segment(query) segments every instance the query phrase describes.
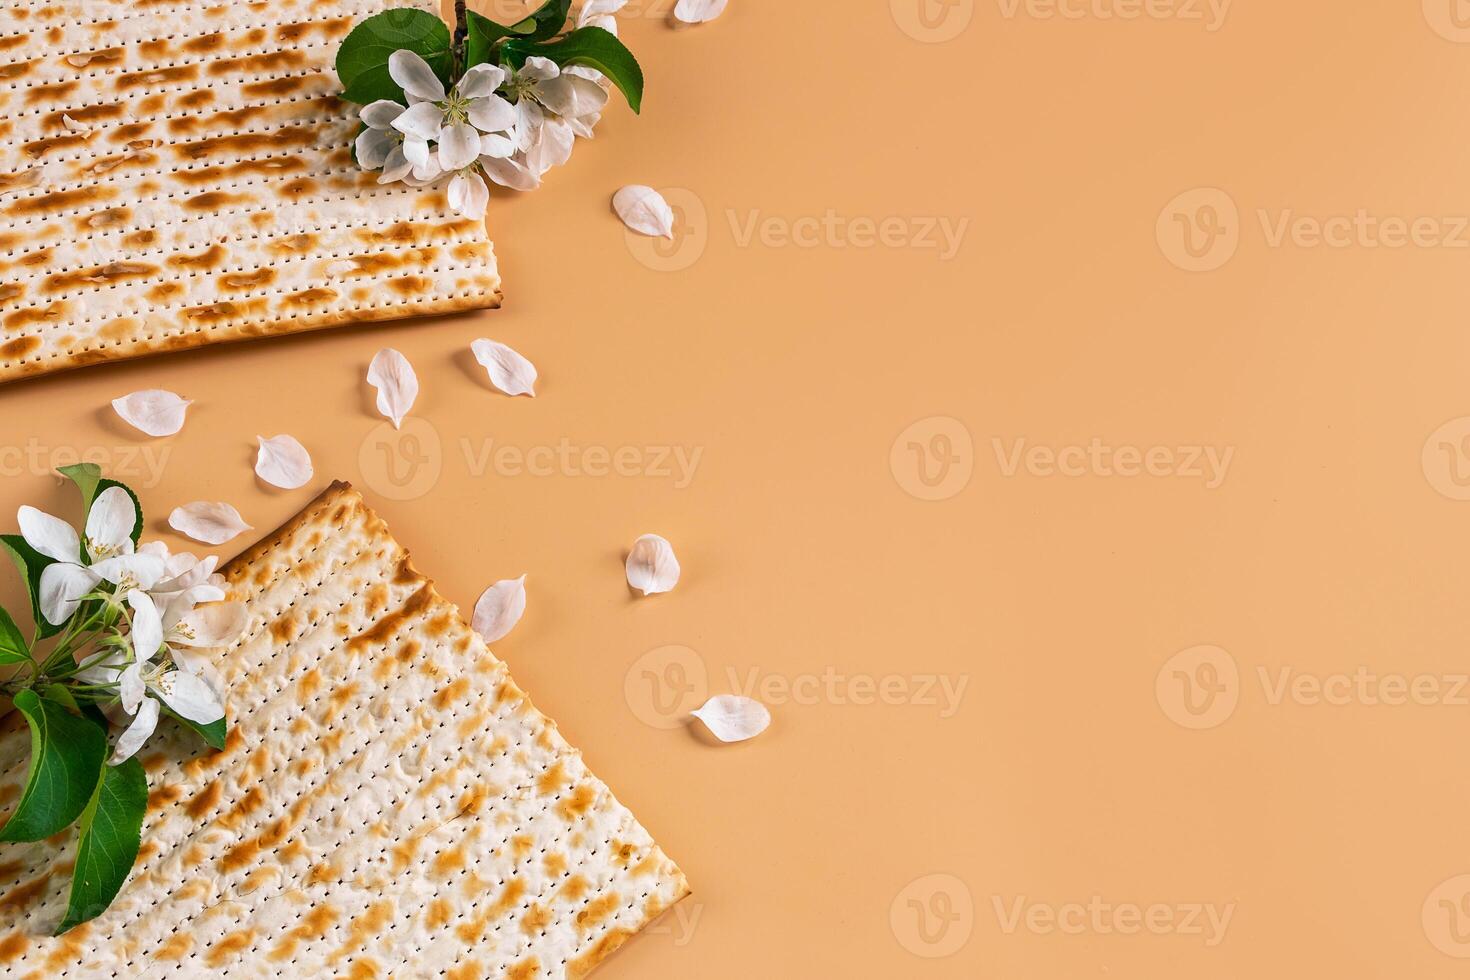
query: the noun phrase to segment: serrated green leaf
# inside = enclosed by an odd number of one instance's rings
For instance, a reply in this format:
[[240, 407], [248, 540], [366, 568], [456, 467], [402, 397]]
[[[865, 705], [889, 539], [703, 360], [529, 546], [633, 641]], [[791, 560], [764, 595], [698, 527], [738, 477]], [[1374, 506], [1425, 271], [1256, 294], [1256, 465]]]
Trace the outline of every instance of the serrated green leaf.
[[640, 113], [644, 84], [643, 72], [632, 52], [615, 36], [602, 28], [589, 26], [574, 31], [554, 42], [543, 44], [529, 44], [516, 40], [506, 42], [505, 50], [515, 67], [520, 68], [528, 57], [541, 56], [549, 58], [560, 66], [585, 65], [600, 72], [622, 91], [634, 113]]
[[119, 765], [106, 767], [79, 824], [80, 835], [66, 915], [56, 931], [58, 935], [101, 914], [110, 905], [129, 875], [140, 849], [142, 823], [147, 810], [148, 790], [146, 774], [139, 760], [134, 757]]
[[98, 496], [110, 488], [119, 488], [126, 492], [134, 504], [136, 515], [135, 523], [131, 536], [135, 546], [140, 541], [144, 525], [143, 511], [139, 498], [131, 488], [114, 480], [102, 477], [100, 468], [96, 464], [85, 463], [61, 468], [57, 471], [72, 481], [82, 493], [84, 506], [83, 513], [89, 515], [93, 504]]
[[54, 625], [47, 622], [42, 614], [39, 600], [41, 575], [45, 568], [54, 563], [53, 559], [43, 555], [31, 548], [19, 534], [0, 535], [0, 546], [10, 557], [24, 580], [32, 609], [32, 617], [40, 638], [48, 638], [61, 631], [64, 625]]
[[173, 718], [182, 725], [196, 733], [209, 745], [216, 750], [222, 750], [225, 745], [227, 733], [227, 724], [226, 719], [222, 718], [208, 725], [202, 725], [186, 718], [174, 712], [165, 705], [161, 705], [163, 714]]
[[30, 658], [29, 647], [23, 635], [8, 612], [0, 606], [0, 665], [6, 665], [27, 662]]
[[0, 829], [0, 842], [38, 841], [63, 830], [79, 817], [87, 806], [101, 777], [107, 749], [106, 732], [91, 720], [72, 714], [63, 706], [26, 688], [15, 695], [14, 705], [25, 717], [31, 729], [31, 760], [25, 789], [6, 823]]
[[426, 11], [408, 8], [388, 10], [364, 20], [343, 41], [336, 58], [336, 70], [345, 90], [341, 98], [364, 105], [383, 98], [406, 104], [404, 92], [392, 79], [388, 72], [388, 60], [396, 50], [410, 50], [424, 58], [447, 88], [452, 71], [451, 39], [448, 27], [442, 20]]

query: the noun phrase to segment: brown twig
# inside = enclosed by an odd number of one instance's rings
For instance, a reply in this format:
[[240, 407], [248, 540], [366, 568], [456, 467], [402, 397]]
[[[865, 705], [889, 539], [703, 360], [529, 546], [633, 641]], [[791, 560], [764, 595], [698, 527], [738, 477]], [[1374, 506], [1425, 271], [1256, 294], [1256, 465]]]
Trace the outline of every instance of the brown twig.
[[455, 31], [453, 39], [453, 49], [454, 73], [457, 79], [465, 71], [466, 45], [468, 30], [467, 9], [466, 0], [455, 0]]

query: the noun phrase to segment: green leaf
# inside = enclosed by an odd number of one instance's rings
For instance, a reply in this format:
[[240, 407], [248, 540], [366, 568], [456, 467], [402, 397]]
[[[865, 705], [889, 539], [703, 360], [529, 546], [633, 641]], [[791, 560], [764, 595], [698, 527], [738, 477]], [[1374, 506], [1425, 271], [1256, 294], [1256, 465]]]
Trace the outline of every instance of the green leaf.
[[30, 658], [29, 647], [13, 619], [4, 608], [0, 606], [0, 665], [6, 665], [27, 662]]
[[515, 34], [512, 28], [500, 24], [471, 10], [467, 14], [466, 59], [466, 68], [494, 62], [493, 46], [500, 39]]
[[208, 725], [201, 725], [175, 713], [165, 705], [161, 705], [162, 713], [173, 718], [185, 727], [196, 733], [215, 750], [222, 750], [225, 745], [227, 730], [226, 720], [222, 718]]
[[528, 17], [511, 28], [514, 33], [529, 41], [538, 42], [547, 40], [559, 34], [567, 23], [572, 0], [549, 0]]
[[106, 767], [79, 824], [80, 835], [66, 915], [56, 931], [58, 935], [101, 914], [117, 895], [128, 876], [140, 850], [142, 824], [147, 809], [148, 789], [146, 774], [139, 760], [134, 757], [119, 765]]
[[83, 513], [89, 515], [96, 498], [110, 488], [119, 488], [126, 492], [134, 504], [136, 516], [135, 523], [131, 536], [135, 546], [139, 543], [144, 525], [143, 513], [140, 501], [132, 489], [121, 483], [102, 477], [100, 468], [96, 464], [84, 463], [60, 468], [58, 472], [72, 481], [82, 493], [84, 505]]
[[450, 30], [441, 19], [426, 11], [415, 9], [392, 9], [363, 20], [343, 41], [336, 58], [336, 69], [345, 89], [342, 98], [363, 105], [383, 98], [406, 104], [404, 90], [389, 76], [388, 63], [391, 55], [400, 48], [413, 51], [425, 59], [448, 88], [452, 66]]
[[527, 44], [517, 40], [506, 42], [505, 49], [513, 64], [519, 69], [530, 55], [547, 57], [562, 67], [584, 65], [600, 71], [621, 90], [635, 113], [640, 112], [644, 85], [643, 72], [632, 52], [615, 36], [602, 28], [588, 26], [574, 31], [555, 42], [544, 44]]
[[92, 721], [72, 714], [59, 704], [26, 689], [15, 694], [14, 705], [25, 717], [31, 729], [31, 758], [27, 784], [9, 819], [0, 830], [0, 841], [38, 841], [57, 833], [74, 822], [87, 806], [101, 777], [107, 749], [106, 732]]
[[32, 618], [37, 628], [39, 637], [44, 639], [60, 632], [64, 625], [54, 625], [47, 622], [42, 614], [39, 600], [41, 575], [45, 568], [55, 562], [31, 548], [20, 535], [0, 535], [0, 545], [11, 558], [25, 582], [32, 607]]

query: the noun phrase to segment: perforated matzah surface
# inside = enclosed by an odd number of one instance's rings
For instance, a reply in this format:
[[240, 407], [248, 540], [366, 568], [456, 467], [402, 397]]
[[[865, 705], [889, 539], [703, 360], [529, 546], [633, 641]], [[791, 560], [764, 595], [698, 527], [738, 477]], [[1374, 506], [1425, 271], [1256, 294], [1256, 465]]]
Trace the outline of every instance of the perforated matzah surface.
[[382, 188], [352, 162], [350, 148], [357, 131], [356, 108], [333, 97], [341, 86], [332, 67], [340, 40], [360, 19], [394, 6], [438, 10], [435, 0], [278, 0], [250, 3], [209, 0], [7, 0], [0, 4], [0, 381], [156, 351], [341, 324], [498, 306], [500, 281], [483, 221], [463, 219], [449, 210], [443, 189], [416, 190], [399, 183]]
[[[231, 565], [226, 574], [250, 611], [248, 633], [225, 657], [231, 731], [226, 750], [212, 754], [167, 722], [142, 753], [152, 790], [142, 853], [130, 880], [107, 913], [57, 939], [49, 935], [64, 909], [75, 840], [0, 845], [0, 977], [342, 977], [553, 978], [582, 976], [688, 891], [682, 874], [515, 684], [502, 664], [419, 572], [354, 490], [337, 484], [288, 525]], [[0, 801], [14, 802], [24, 777], [29, 738], [13, 713], [0, 736]]]

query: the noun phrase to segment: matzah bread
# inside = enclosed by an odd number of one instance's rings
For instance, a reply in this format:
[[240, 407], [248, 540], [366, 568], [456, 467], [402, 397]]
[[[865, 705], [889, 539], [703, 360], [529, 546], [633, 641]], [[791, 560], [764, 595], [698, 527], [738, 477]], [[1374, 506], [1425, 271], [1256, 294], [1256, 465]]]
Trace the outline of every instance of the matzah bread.
[[340, 101], [334, 58], [342, 39], [358, 21], [390, 7], [416, 7], [437, 12], [435, 0], [6, 0], [0, 7], [0, 381], [153, 352], [357, 322], [498, 306], [500, 281], [483, 220], [462, 218], [449, 210], [445, 190], [380, 185], [351, 160], [357, 107]]
[[[452, 605], [442, 599], [355, 491], [339, 484], [226, 570], [233, 596], [249, 606], [248, 632], [225, 657], [231, 727], [226, 750], [215, 754], [167, 722], [142, 751], [152, 790], [140, 856], [131, 878], [106, 913], [57, 939], [49, 935], [65, 909], [76, 831], [38, 844], [0, 844], [0, 978], [198, 977], [571, 978], [584, 976], [621, 944], [689, 892], [684, 876], [518, 687]], [[14, 713], [0, 736], [0, 800], [13, 802], [25, 777], [28, 737]]]

